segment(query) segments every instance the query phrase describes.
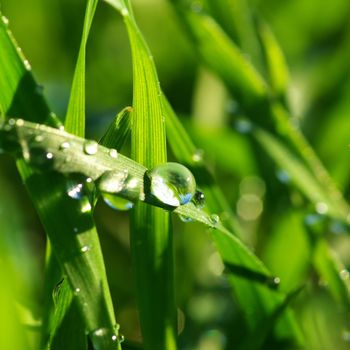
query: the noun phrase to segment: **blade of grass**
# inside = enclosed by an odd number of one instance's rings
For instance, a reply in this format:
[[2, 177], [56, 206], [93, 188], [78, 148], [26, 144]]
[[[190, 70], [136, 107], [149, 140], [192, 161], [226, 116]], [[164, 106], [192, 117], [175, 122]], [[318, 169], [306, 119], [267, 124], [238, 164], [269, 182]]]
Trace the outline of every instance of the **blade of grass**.
[[[131, 226], [131, 246], [136, 278], [137, 292], [140, 314], [141, 327], [144, 341], [144, 348], [151, 350], [176, 349], [176, 313], [174, 285], [173, 251], [171, 226], [169, 213], [163, 210], [149, 206], [143, 203], [137, 203], [132, 213]], [[161, 100], [161, 92], [153, 59], [147, 45], [138, 28], [132, 13], [130, 2], [110, 2], [122, 15], [127, 29], [131, 46], [133, 65], [133, 108], [131, 130], [131, 150], [132, 158], [141, 164], [149, 168], [166, 162], [166, 147], [165, 128]]]
[[[101, 251], [92, 220], [87, 218], [91, 214], [83, 215], [83, 211], [86, 201], [74, 203], [66, 198], [65, 179], [52, 174], [36, 174], [22, 161], [18, 161], [18, 167], [22, 177], [29, 190], [30, 194], [49, 237], [53, 244], [53, 248], [63, 269], [67, 275], [73, 291], [79, 288], [81, 292], [77, 300], [86, 328], [90, 332], [100, 328], [113, 329], [115, 323], [113, 310], [105, 275]], [[38, 89], [29, 68], [29, 63], [19, 55], [18, 46], [14, 40], [5, 23], [0, 22], [0, 34], [1, 46], [0, 53], [2, 65], [0, 65], [1, 87], [0, 103], [2, 111], [2, 116], [9, 114], [16, 116], [20, 115], [27, 119], [46, 122], [58, 126], [59, 122], [50, 112], [42, 95], [37, 93]], [[88, 229], [88, 235], [80, 235], [73, 232], [80, 225]], [[84, 256], [81, 252], [82, 248], [90, 245], [93, 244], [93, 248]], [[66, 251], [66, 247], [71, 247], [70, 254]], [[82, 276], [83, 271], [87, 276], [87, 280]], [[86, 236], [94, 236], [91, 240]], [[114, 347], [119, 348], [119, 343]]]
[[65, 122], [65, 129], [69, 132], [84, 137], [85, 133], [85, 74], [86, 52], [86, 46], [93, 18], [99, 0], [88, 0], [86, 10], [84, 22], [83, 31], [78, 57], [76, 65], [72, 84], [70, 97]]

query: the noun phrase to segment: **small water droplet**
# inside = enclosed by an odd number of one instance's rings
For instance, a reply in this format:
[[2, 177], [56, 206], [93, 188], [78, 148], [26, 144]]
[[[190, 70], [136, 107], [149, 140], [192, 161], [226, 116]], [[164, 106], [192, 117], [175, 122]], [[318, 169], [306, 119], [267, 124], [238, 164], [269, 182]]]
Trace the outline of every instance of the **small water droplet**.
[[76, 293], [74, 294], [79, 294], [81, 290], [79, 289], [81, 288], [75, 288], [74, 292]]
[[344, 269], [340, 271], [339, 274], [342, 280], [348, 280], [350, 276], [350, 274], [348, 270], [346, 269]]
[[109, 150], [109, 156], [113, 158], [117, 158], [118, 157], [118, 153], [117, 150], [112, 148], [112, 149]]
[[9, 24], [9, 20], [6, 16], [2, 16], [1, 18], [3, 23], [6, 25], [4, 26], [8, 26]]
[[244, 134], [250, 133], [252, 130], [252, 124], [248, 119], [244, 118], [237, 118], [239, 119], [235, 120], [234, 125], [235, 128], [239, 133]]
[[28, 154], [24, 149], [23, 154], [24, 159], [28, 161], [30, 165], [41, 170], [47, 171], [52, 169], [54, 165], [54, 154], [51, 152], [39, 147], [32, 147], [29, 152]]
[[44, 140], [44, 136], [42, 135], [36, 135], [34, 140], [36, 141], [34, 142], [40, 143]]
[[187, 216], [181, 215], [179, 215], [179, 217], [181, 221], [186, 223], [191, 222], [193, 222], [193, 219]]
[[31, 70], [31, 66], [28, 60], [26, 59], [23, 60], [23, 61], [25, 69], [29, 71]]
[[197, 163], [199, 163], [203, 161], [204, 153], [205, 152], [201, 149], [197, 149], [193, 154], [192, 156], [192, 160]]
[[126, 199], [119, 197], [115, 195], [107, 194], [106, 193], [101, 195], [105, 203], [110, 207], [115, 210], [122, 211], [127, 211], [133, 208], [134, 204], [134, 203]]
[[267, 284], [270, 288], [275, 289], [277, 289], [279, 287], [280, 283], [281, 282], [279, 277], [272, 277], [267, 280]]
[[18, 119], [15, 121], [15, 125], [18, 127], [22, 127], [24, 124], [24, 120], [22, 119]]
[[84, 246], [80, 249], [82, 253], [84, 253], [88, 252], [91, 248], [90, 246], [86, 245]]
[[196, 190], [195, 194], [192, 200], [196, 206], [197, 207], [203, 209], [205, 205], [205, 197], [204, 193], [198, 190]]
[[315, 207], [317, 213], [321, 215], [323, 215], [327, 213], [328, 211], [328, 205], [326, 203], [322, 202], [318, 202]]
[[216, 214], [212, 214], [209, 219], [211, 224], [215, 226], [219, 223], [220, 219], [220, 217]]
[[96, 141], [90, 140], [86, 140], [83, 147], [85, 153], [89, 155], [93, 155], [97, 153], [98, 149], [98, 143]]
[[113, 345], [121, 342], [120, 335], [117, 334], [114, 330], [107, 328], [100, 328], [90, 333], [90, 338], [92, 342], [93, 346], [95, 350], [111, 349], [113, 348], [114, 350], [115, 345]]
[[60, 150], [64, 150], [69, 149], [71, 145], [70, 144], [68, 141], [65, 141], [61, 143], [59, 147]]
[[150, 180], [150, 188], [151, 194], [161, 202], [170, 206], [176, 207], [190, 202], [195, 193], [196, 187], [195, 179], [190, 171], [182, 165], [177, 163], [166, 163], [157, 166], [147, 172], [147, 174]]

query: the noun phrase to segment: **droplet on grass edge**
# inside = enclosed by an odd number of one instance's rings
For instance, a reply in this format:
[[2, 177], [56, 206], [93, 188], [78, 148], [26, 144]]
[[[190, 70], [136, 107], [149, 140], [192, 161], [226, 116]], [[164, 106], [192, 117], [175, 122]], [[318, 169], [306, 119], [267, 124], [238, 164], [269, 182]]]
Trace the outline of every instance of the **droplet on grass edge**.
[[150, 181], [150, 194], [162, 203], [173, 207], [177, 207], [189, 203], [195, 194], [196, 188], [196, 182], [194, 177], [190, 171], [184, 166], [180, 164], [171, 162], [163, 164], [157, 166], [147, 172], [147, 175]]

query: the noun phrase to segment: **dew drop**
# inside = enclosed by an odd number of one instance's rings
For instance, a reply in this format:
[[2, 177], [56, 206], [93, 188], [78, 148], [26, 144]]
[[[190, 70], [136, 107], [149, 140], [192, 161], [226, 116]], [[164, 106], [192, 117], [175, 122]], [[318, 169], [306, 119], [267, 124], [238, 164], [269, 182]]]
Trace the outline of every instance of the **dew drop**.
[[[74, 174], [70, 176], [70, 177], [67, 181], [67, 188], [66, 186], [68, 196], [72, 198], [73, 199], [80, 200], [84, 197], [86, 196], [88, 197], [94, 190], [95, 186], [91, 178], [83, 176], [84, 175], [78, 174]], [[85, 209], [83, 208], [82, 207], [83, 212], [89, 211], [92, 208], [86, 205]]]
[[346, 269], [344, 269], [340, 271], [339, 274], [340, 278], [343, 280], [348, 280], [350, 276], [350, 274], [348, 270]]
[[267, 279], [267, 284], [269, 287], [273, 289], [277, 289], [279, 287], [280, 283], [281, 282], [279, 277], [272, 277]]
[[118, 153], [116, 149], [110, 149], [109, 152], [109, 156], [113, 158], [117, 158], [118, 157]]
[[79, 184], [73, 183], [75, 184], [69, 184], [68, 187], [67, 192], [68, 196], [74, 199], [75, 199], [79, 200], [83, 198], [83, 184], [81, 183], [77, 183]]
[[105, 203], [110, 207], [115, 210], [122, 211], [127, 211], [133, 208], [134, 204], [134, 203], [128, 200], [115, 195], [107, 194], [102, 194], [102, 197]]
[[219, 223], [220, 219], [220, 217], [216, 214], [212, 214], [209, 219], [211, 224], [215, 226]]
[[80, 288], [75, 288], [74, 292], [75, 292], [76, 295], [80, 293], [81, 289], [80, 291]]
[[197, 149], [193, 154], [192, 156], [192, 160], [197, 163], [199, 163], [203, 161], [204, 153], [205, 152], [201, 149]]
[[90, 246], [86, 245], [84, 246], [79, 250], [83, 253], [89, 252], [88, 251], [92, 248]]
[[34, 142], [40, 143], [44, 140], [44, 136], [42, 135], [36, 135], [34, 140], [36, 141]]
[[196, 190], [195, 194], [192, 200], [196, 206], [196, 207], [200, 208], [204, 208], [205, 204], [205, 197], [204, 193], [198, 190]]
[[4, 26], [8, 26], [9, 24], [9, 20], [6, 16], [2, 16], [1, 18], [3, 23], [6, 25]]
[[193, 219], [187, 216], [183, 215], [179, 215], [179, 217], [181, 221], [186, 223], [191, 222], [193, 222]]
[[40, 170], [50, 170], [53, 168], [54, 164], [54, 154], [51, 152], [39, 147], [32, 147], [29, 152], [28, 154], [23, 154], [24, 158], [29, 161], [30, 165], [39, 169]]
[[119, 193], [125, 188], [126, 184], [126, 180], [128, 176], [128, 171], [126, 170], [124, 171], [106, 171], [106, 172], [102, 174], [98, 181], [98, 185], [97, 185], [100, 192], [105, 193], [114, 194]]
[[248, 119], [244, 118], [240, 118], [236, 120], [235, 119], [234, 125], [235, 129], [240, 133], [243, 134], [247, 134], [251, 132], [252, 130], [252, 125], [250, 121]]
[[121, 342], [120, 335], [117, 334], [114, 330], [107, 328], [100, 328], [90, 333], [90, 338], [92, 342], [93, 346], [95, 350], [112, 349], [116, 348], [116, 344]]
[[92, 140], [86, 140], [83, 147], [84, 152], [89, 155], [93, 155], [97, 153], [98, 149], [98, 143], [96, 141]]
[[328, 205], [326, 203], [322, 202], [318, 202], [315, 207], [317, 213], [321, 215], [323, 215], [327, 213], [328, 211]]
[[23, 61], [25, 69], [28, 71], [32, 70], [31, 69], [31, 66], [28, 60], [26, 59], [23, 60]]
[[70, 144], [68, 141], [65, 141], [61, 143], [59, 147], [60, 150], [65, 150], [69, 149], [71, 145]]
[[180, 164], [176, 163], [167, 163], [156, 166], [146, 173], [150, 180], [150, 191], [153, 196], [163, 203], [170, 206], [176, 207], [190, 202], [195, 193], [196, 187], [195, 179], [191, 172], [187, 168]]

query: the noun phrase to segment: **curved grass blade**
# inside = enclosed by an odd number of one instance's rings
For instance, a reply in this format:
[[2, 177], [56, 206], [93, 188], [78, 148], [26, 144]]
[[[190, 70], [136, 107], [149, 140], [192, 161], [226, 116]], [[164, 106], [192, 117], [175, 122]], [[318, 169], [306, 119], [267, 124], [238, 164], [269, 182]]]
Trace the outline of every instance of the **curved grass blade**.
[[[18, 167], [22, 177], [27, 186], [48, 235], [53, 243], [53, 248], [70, 282], [72, 289], [81, 288], [82, 292], [77, 301], [87, 330], [91, 332], [102, 327], [112, 329], [115, 324], [114, 315], [105, 274], [102, 257], [96, 232], [92, 220], [82, 217], [82, 203], [72, 203], [67, 199], [59, 200], [66, 197], [66, 180], [52, 174], [37, 174], [31, 170], [25, 162], [19, 160]], [[2, 116], [9, 114], [16, 116], [20, 115], [27, 119], [49, 123], [56, 126], [60, 125], [59, 121], [49, 110], [43, 96], [38, 91], [37, 86], [30, 71], [29, 63], [19, 54], [18, 45], [14, 40], [5, 23], [0, 22], [0, 36], [1, 44], [0, 55], [2, 64], [0, 66], [0, 80], [1, 86], [0, 103], [2, 111]], [[74, 228], [83, 222], [92, 237], [91, 243], [95, 245], [88, 258], [81, 254], [81, 248], [87, 245], [88, 237], [74, 234]], [[66, 244], [77, 254], [74, 260], [65, 254]], [[87, 272], [88, 280], [82, 279], [81, 271]], [[89, 303], [89, 310], [84, 306], [85, 302]], [[113, 346], [119, 349], [119, 342]], [[66, 221], [65, 214], [71, 218]], [[63, 206], [68, 213], [62, 211]]]
[[69, 132], [84, 137], [85, 133], [85, 74], [86, 52], [86, 46], [92, 22], [98, 1], [99, 0], [88, 0], [86, 10], [84, 22], [82, 38], [72, 84], [70, 97], [65, 122], [65, 129]]

